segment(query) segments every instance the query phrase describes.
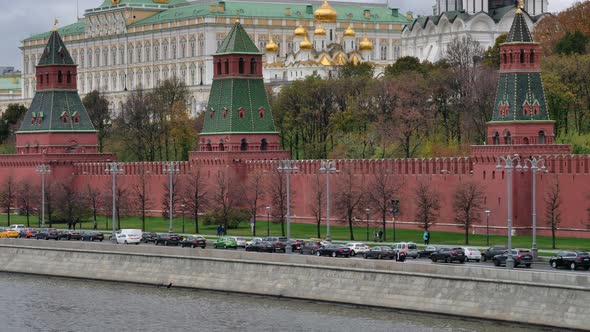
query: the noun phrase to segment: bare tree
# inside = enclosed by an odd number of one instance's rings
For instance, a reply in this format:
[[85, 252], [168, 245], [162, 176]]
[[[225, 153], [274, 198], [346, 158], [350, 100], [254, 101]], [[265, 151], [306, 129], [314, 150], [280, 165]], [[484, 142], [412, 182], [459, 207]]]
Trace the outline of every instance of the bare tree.
[[386, 221], [388, 214], [392, 208], [392, 202], [399, 194], [399, 190], [402, 184], [400, 181], [401, 177], [395, 177], [393, 171], [389, 170], [382, 166], [379, 166], [376, 170], [370, 186], [369, 195], [371, 205], [379, 212], [382, 221], [383, 233], [383, 241], [386, 241]]
[[[116, 203], [115, 212], [117, 220], [117, 228], [121, 230], [121, 216], [126, 214], [129, 209], [130, 203], [131, 203], [128, 198], [128, 189], [121, 184], [118, 184], [115, 190]], [[111, 185], [107, 183], [104, 198], [104, 206], [107, 211], [112, 211], [113, 208], [112, 203], [113, 197]]]
[[18, 200], [17, 204], [20, 209], [25, 211], [26, 216], [27, 220], [27, 227], [30, 227], [30, 216], [32, 207], [37, 204], [38, 200], [36, 193], [39, 192], [31, 183], [29, 180], [25, 179], [19, 184], [17, 192]]
[[249, 175], [248, 181], [246, 181], [245, 196], [248, 205], [248, 209], [250, 213], [254, 226], [253, 231], [253, 235], [256, 236], [256, 218], [258, 210], [258, 205], [260, 200], [263, 199], [264, 194], [263, 185], [263, 175], [260, 171], [256, 171]]
[[205, 188], [204, 178], [201, 167], [197, 166], [193, 171], [183, 182], [185, 183], [183, 192], [182, 192], [184, 204], [190, 209], [195, 222], [195, 231], [197, 235], [199, 232], [199, 214], [202, 209], [208, 205], [208, 193]]
[[431, 185], [422, 180], [418, 182], [418, 185], [415, 191], [416, 211], [416, 221], [419, 222], [422, 228], [427, 231], [432, 224], [434, 224], [440, 209], [440, 201], [439, 194]]
[[323, 181], [321, 181], [322, 176], [319, 173], [314, 176], [312, 184], [312, 196], [310, 202], [310, 207], [316, 222], [317, 230], [317, 238], [321, 238], [321, 230], [322, 214], [325, 209], [325, 203], [324, 205], [325, 197], [325, 185]]
[[551, 227], [552, 237], [552, 248], [555, 249], [556, 247], [556, 232], [559, 225], [561, 221], [561, 208], [562, 202], [560, 194], [560, 185], [557, 175], [546, 193], [545, 202], [546, 220], [547, 224]]
[[81, 222], [87, 211], [86, 204], [86, 200], [83, 193], [78, 192], [74, 186], [72, 179], [66, 179], [59, 184], [56, 202], [57, 212], [58, 217], [63, 221], [67, 223], [69, 229], [71, 228], [76, 229], [76, 224]]
[[133, 185], [132, 190], [132, 200], [135, 206], [139, 207], [141, 215], [142, 225], [142, 231], [146, 230], [145, 222], [146, 218], [146, 214], [147, 210], [151, 209], [152, 205], [152, 200], [150, 196], [150, 182], [148, 178], [148, 173], [145, 169], [145, 165], [141, 164], [139, 170], [139, 181]]
[[216, 209], [226, 230], [228, 229], [231, 216], [236, 212], [237, 207], [240, 195], [240, 191], [232, 174], [229, 174], [228, 170], [219, 170], [217, 176], [217, 189], [214, 195], [214, 200], [217, 205]]
[[282, 236], [285, 236], [285, 218], [287, 209], [286, 180], [279, 171], [275, 169], [273, 172], [272, 177], [268, 191], [270, 194], [272, 203], [273, 223], [281, 223]]
[[88, 184], [86, 189], [85, 196], [87, 203], [88, 207], [92, 210], [93, 220], [93, 229], [97, 230], [98, 226], [97, 218], [99, 209], [102, 202], [102, 196], [99, 190]]
[[10, 218], [11, 216], [11, 208], [15, 205], [17, 188], [18, 186], [14, 176], [10, 174], [6, 179], [2, 185], [2, 189], [0, 189], [0, 204], [6, 209], [7, 217], [7, 225], [10, 226], [11, 224]]
[[456, 189], [453, 198], [453, 208], [455, 212], [455, 221], [460, 224], [465, 228], [465, 244], [469, 244], [469, 230], [472, 225], [480, 222], [484, 207], [484, 193], [481, 185], [473, 181], [469, 181], [465, 182], [461, 182]]
[[350, 234], [350, 239], [354, 240], [353, 224], [357, 221], [354, 215], [357, 211], [366, 195], [364, 187], [364, 177], [356, 176], [349, 166], [341, 170], [342, 172], [338, 178], [338, 189], [335, 195], [335, 209], [347, 220]]

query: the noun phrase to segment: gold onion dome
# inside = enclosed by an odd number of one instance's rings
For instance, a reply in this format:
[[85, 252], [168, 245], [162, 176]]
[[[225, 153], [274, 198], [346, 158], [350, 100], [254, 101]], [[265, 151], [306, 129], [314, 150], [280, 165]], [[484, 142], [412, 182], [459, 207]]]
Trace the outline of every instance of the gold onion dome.
[[366, 37], [360, 42], [359, 49], [362, 51], [369, 51], [373, 50], [373, 45], [371, 41]]
[[329, 5], [327, 0], [324, 0], [323, 4], [314, 12], [314, 17], [317, 22], [334, 23], [336, 22], [337, 18], [337, 13], [331, 5]]
[[269, 42], [266, 44], [265, 48], [266, 52], [271, 53], [278, 53], [279, 48], [277, 44], [273, 41], [272, 37], [271, 37]]
[[344, 37], [355, 37], [356, 34], [352, 27], [352, 26], [348, 25], [350, 26], [344, 31]]
[[304, 40], [300, 42], [300, 50], [311, 50], [312, 48], [312, 44], [307, 37], [306, 35], [304, 39]]
[[307, 34], [307, 32], [305, 28], [301, 25], [299, 27], [294, 30], [294, 36], [297, 37], [305, 37]]
[[314, 36], [326, 36], [326, 30], [320, 25], [315, 29]]

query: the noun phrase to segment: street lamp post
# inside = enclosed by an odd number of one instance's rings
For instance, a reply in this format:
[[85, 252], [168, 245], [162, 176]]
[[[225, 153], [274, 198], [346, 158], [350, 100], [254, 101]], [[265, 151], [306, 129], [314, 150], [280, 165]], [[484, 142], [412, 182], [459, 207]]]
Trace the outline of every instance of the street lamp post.
[[266, 208], [267, 218], [267, 237], [271, 236], [270, 235], [270, 213], [271, 209], [268, 205]]
[[41, 227], [44, 228], [45, 226], [45, 178], [46, 174], [52, 173], [51, 172], [50, 166], [43, 164], [37, 166], [36, 172], [40, 174], [41, 174], [42, 189], [41, 200], [41, 211], [42, 209], [41, 218]]
[[118, 174], [124, 174], [124, 169], [120, 168], [120, 164], [116, 162], [109, 163], [109, 168], [106, 169], [105, 172], [112, 175], [112, 233], [111, 240], [116, 242], [116, 199], [117, 201], [116, 192], [116, 178]]
[[485, 210], [486, 218], [486, 245], [489, 246], [489, 218], [491, 211], [488, 209]]
[[532, 221], [532, 247], [533, 257], [536, 258], [538, 257], [538, 251], [536, 239], [536, 177], [537, 171], [546, 172], [545, 161], [543, 158], [539, 157], [539, 158], [532, 157], [525, 160], [525, 164], [523, 168], [526, 172], [529, 168], [527, 164], [530, 164], [530, 169], [532, 173]]
[[519, 170], [522, 169], [520, 162], [520, 158], [516, 155], [514, 156], [498, 157], [498, 163], [495, 169], [501, 170], [502, 168], [506, 169], [507, 173], [507, 206], [508, 240], [508, 256], [506, 262], [507, 268], [512, 269], [514, 268], [514, 262], [512, 254], [512, 194], [511, 190], [512, 186], [512, 170], [515, 169]]
[[292, 254], [292, 246], [290, 242], [291, 238], [290, 237], [290, 217], [291, 219], [290, 212], [290, 174], [298, 170], [297, 166], [294, 166], [292, 160], [284, 160], [279, 163], [278, 171], [286, 174], [287, 198], [287, 244], [285, 248], [285, 254]]
[[321, 166], [319, 170], [322, 173], [326, 173], [326, 231], [326, 241], [331, 241], [330, 228], [330, 180], [329, 182], [330, 177], [330, 173], [335, 173], [337, 170], [335, 166], [335, 162], [326, 160], [321, 162]]
[[173, 233], [173, 179], [174, 175], [179, 173], [180, 171], [176, 162], [170, 162], [165, 164], [163, 169], [163, 173], [169, 175], [169, 229], [169, 233]]
[[370, 209], [368, 208], [367, 207], [365, 211], [366, 213], [367, 218], [366, 221], [366, 240], [368, 243], [369, 239], [369, 223]]

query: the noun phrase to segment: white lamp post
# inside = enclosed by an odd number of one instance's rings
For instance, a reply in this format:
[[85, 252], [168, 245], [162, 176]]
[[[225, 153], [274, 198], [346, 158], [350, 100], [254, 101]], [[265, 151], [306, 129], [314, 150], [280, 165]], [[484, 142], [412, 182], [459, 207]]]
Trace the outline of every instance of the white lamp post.
[[41, 227], [44, 228], [45, 226], [45, 175], [51, 173], [51, 170], [49, 166], [44, 164], [40, 164], [42, 165], [38, 165], [36, 170], [34, 171], [36, 172], [40, 174], [41, 174], [42, 188], [42, 198], [41, 202], [42, 207], [41, 208], [42, 212]]
[[118, 168], [122, 165], [116, 162], [109, 163], [109, 168], [106, 169], [105, 172], [112, 175], [112, 231], [112, 235], [111, 240], [116, 241], [116, 184], [116, 178], [118, 174], [123, 174], [124, 170], [122, 168]]
[[530, 164], [530, 169], [532, 172], [533, 179], [532, 190], [532, 247], [533, 257], [536, 258], [538, 253], [536, 238], [536, 175], [538, 171], [546, 172], [545, 161], [542, 157], [536, 158], [532, 157], [529, 159], [525, 159], [525, 165], [523, 168], [526, 172], [529, 168], [527, 164]]
[[331, 241], [330, 226], [330, 180], [329, 182], [330, 177], [330, 173], [335, 173], [337, 170], [335, 166], [335, 162], [326, 160], [321, 162], [321, 168], [318, 170], [322, 173], [326, 173], [326, 185], [327, 189], [326, 196], [326, 241]]
[[520, 162], [520, 157], [514, 156], [498, 157], [498, 163], [495, 169], [501, 170], [502, 168], [506, 169], [507, 173], [507, 209], [508, 237], [508, 256], [506, 261], [506, 265], [508, 269], [514, 269], [514, 262], [512, 252], [512, 195], [511, 191], [512, 185], [512, 170], [516, 168], [518, 170], [522, 169]]
[[284, 160], [279, 163], [278, 171], [286, 174], [287, 198], [287, 243], [285, 249], [285, 254], [292, 254], [292, 248], [290, 234], [290, 175], [291, 173], [298, 170], [297, 166], [291, 165], [294, 163], [290, 160]]
[[489, 218], [491, 213], [492, 212], [488, 209], [485, 210], [486, 218], [486, 245], [489, 246]]
[[165, 164], [163, 169], [163, 173], [169, 175], [169, 233], [173, 233], [173, 176], [179, 173], [180, 171], [176, 162], [170, 162]]

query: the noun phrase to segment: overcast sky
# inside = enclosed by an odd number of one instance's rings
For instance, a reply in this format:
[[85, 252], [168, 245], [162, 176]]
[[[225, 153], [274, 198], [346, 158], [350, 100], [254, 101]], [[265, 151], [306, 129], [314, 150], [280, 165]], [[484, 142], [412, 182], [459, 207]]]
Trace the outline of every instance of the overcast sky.
[[[60, 26], [67, 25], [75, 22], [78, 15], [82, 16], [85, 9], [98, 7], [104, 0], [20, 0], [3, 3], [3, 9], [0, 13], [0, 31], [2, 31], [2, 39], [0, 57], [0, 66], [13, 66], [22, 70], [20, 46], [20, 41], [34, 34], [45, 32], [52, 28], [55, 16], [59, 18]], [[403, 13], [410, 10], [417, 14], [427, 15], [431, 13], [434, 0], [389, 0], [395, 6], [400, 8]], [[570, 6], [580, 0], [549, 0], [551, 12], [558, 12]], [[339, 1], [384, 3], [388, 0], [339, 0]], [[78, 3], [79, 12], [75, 3]]]

